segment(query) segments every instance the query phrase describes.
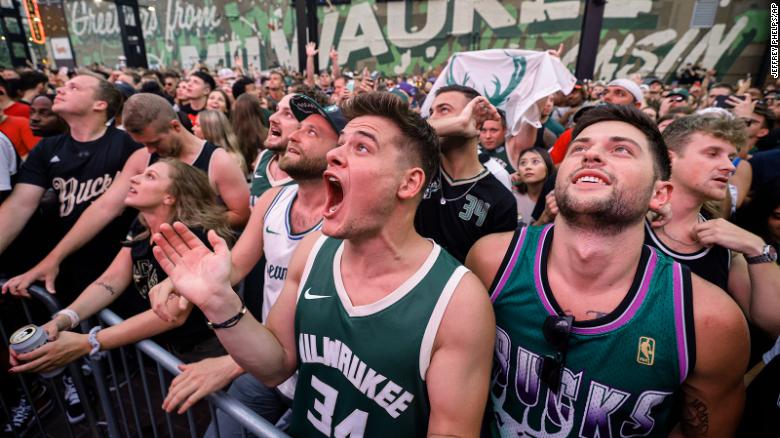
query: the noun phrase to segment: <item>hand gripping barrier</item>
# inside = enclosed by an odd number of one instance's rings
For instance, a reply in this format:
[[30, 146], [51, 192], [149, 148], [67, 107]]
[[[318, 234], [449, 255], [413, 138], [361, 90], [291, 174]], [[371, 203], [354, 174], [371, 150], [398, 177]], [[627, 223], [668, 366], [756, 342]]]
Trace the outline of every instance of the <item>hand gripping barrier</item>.
[[[101, 360], [85, 359], [69, 364], [67, 368], [84, 407], [86, 421], [74, 426], [67, 422], [61, 392], [57, 391], [57, 382], [61, 377], [45, 379], [33, 374], [15, 377], [26, 400], [34, 400], [33, 382], [42, 381], [53, 394], [54, 403], [58, 406], [58, 416], [44, 415], [32, 402], [32, 421], [25, 429], [12, 429], [13, 436], [21, 436], [32, 431], [37, 436], [61, 436], [126, 437], [167, 435], [173, 437], [202, 435], [195, 422], [204, 423], [203, 415], [193, 414], [198, 405], [187, 411], [184, 417], [165, 413], [161, 407], [172, 377], [180, 373], [178, 366], [183, 362], [152, 340], [143, 340], [136, 344], [116, 349]], [[220, 410], [242, 426], [242, 436], [279, 437], [287, 436], [262, 417], [221, 390], [205, 398], [208, 408], [199, 410], [216, 419], [216, 408]], [[48, 314], [45, 320], [34, 321], [28, 300], [3, 297], [10, 305], [19, 306], [23, 311], [24, 320], [15, 321], [16, 325], [31, 323], [43, 324], [61, 308], [56, 298], [39, 286], [32, 286], [28, 290], [33, 300], [43, 305]], [[120, 324], [123, 320], [112, 311], [105, 309], [98, 316], [104, 326]], [[16, 401], [6, 400], [0, 392], [0, 417], [11, 418]], [[0, 333], [7, 349], [10, 334], [18, 328], [6, 326], [6, 321], [1, 321]], [[85, 370], [93, 375], [94, 385], [86, 385], [82, 376]], [[86, 333], [92, 327], [87, 321], [81, 321], [81, 332]], [[108, 372], [103, 371], [105, 362], [110, 366]], [[152, 383], [155, 373], [158, 386]], [[5, 283], [6, 279], [0, 279], [0, 287]], [[121, 361], [121, 368], [115, 363]]]

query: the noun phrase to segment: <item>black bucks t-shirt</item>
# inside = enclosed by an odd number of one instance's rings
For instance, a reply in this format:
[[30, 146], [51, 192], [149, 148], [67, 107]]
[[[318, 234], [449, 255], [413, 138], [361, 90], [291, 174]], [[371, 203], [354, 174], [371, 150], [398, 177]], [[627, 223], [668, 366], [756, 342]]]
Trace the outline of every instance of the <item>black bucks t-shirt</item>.
[[109, 127], [103, 136], [96, 140], [88, 142], [75, 141], [69, 134], [43, 138], [28, 156], [20, 171], [18, 182], [36, 185], [47, 189], [51, 188], [56, 192], [59, 206], [60, 227], [66, 233], [75, 223], [86, 208], [103, 193], [108, 189], [132, 153], [142, 146], [133, 141], [128, 134], [114, 127]]
[[[84, 211], [110, 187], [132, 153], [142, 146], [131, 139], [127, 133], [114, 127], [108, 127], [104, 135], [94, 141], [84, 142], [75, 141], [69, 134], [43, 138], [31, 152], [20, 170], [17, 183], [26, 183], [53, 190], [56, 196], [57, 220], [47, 225], [59, 239], [69, 231]], [[86, 245], [69, 257], [63, 265], [57, 288], [58, 293], [63, 291], [66, 296], [79, 293], [104, 270], [115, 256], [133, 218], [137, 213], [126, 208], [125, 213], [113, 221]]]

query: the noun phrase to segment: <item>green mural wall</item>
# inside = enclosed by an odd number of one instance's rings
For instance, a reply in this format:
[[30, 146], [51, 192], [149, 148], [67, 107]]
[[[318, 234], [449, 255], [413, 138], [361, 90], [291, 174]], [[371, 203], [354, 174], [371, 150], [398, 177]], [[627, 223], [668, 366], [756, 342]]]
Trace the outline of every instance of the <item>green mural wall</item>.
[[[353, 0], [350, 5], [318, 8], [321, 46], [327, 47], [334, 44], [339, 52], [340, 63], [357, 69], [364, 65], [389, 73], [408, 73], [424, 71], [443, 64], [453, 52], [491, 48], [547, 49], [565, 43], [563, 61], [573, 68], [577, 53], [583, 4], [577, 0], [445, 0], [377, 2], [365, 0]], [[636, 72], [666, 77], [688, 62], [699, 62], [705, 67], [734, 75], [757, 69], [756, 57], [768, 40], [768, 10], [758, 2], [721, 0], [715, 25], [704, 28], [689, 28], [694, 1], [612, 0], [607, 4], [600, 47], [597, 57], [596, 78], [607, 79]], [[241, 0], [164, 0], [148, 2], [140, 12], [150, 64], [187, 67], [201, 60], [212, 66], [231, 66], [236, 59], [246, 67], [251, 64], [263, 70], [280, 65], [297, 66], [297, 43], [293, 2], [289, 0]], [[91, 0], [65, 0], [65, 7], [71, 39], [78, 63], [84, 65], [96, 62], [113, 66], [122, 50], [115, 6], [109, 2], [96, 3]], [[320, 54], [320, 66], [328, 65], [327, 50]]]

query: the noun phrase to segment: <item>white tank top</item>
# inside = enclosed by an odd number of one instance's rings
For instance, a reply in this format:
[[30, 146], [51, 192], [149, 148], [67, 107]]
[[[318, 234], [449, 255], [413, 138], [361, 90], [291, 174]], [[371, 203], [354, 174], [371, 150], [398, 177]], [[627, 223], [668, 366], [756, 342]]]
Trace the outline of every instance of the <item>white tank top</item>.
[[[281, 294], [287, 274], [289, 262], [297, 246], [306, 235], [320, 229], [322, 225], [322, 220], [309, 230], [299, 234], [293, 234], [290, 222], [290, 216], [293, 203], [297, 196], [298, 185], [283, 186], [274, 199], [266, 212], [264, 219], [263, 240], [263, 249], [266, 260], [264, 275], [265, 281], [264, 285], [262, 313], [263, 321], [266, 321], [271, 308]], [[297, 373], [276, 388], [288, 398], [293, 399], [297, 377]]]

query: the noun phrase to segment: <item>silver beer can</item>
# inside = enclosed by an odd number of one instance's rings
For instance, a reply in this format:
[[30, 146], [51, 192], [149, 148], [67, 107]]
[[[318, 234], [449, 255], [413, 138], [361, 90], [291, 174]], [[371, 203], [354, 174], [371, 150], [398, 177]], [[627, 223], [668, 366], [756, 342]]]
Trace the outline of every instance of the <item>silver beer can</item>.
[[[33, 324], [22, 327], [12, 334], [10, 338], [10, 346], [17, 354], [27, 353], [33, 351], [48, 342], [48, 336], [45, 330]], [[51, 371], [39, 374], [45, 378], [51, 378], [61, 374], [64, 368], [60, 368]]]

